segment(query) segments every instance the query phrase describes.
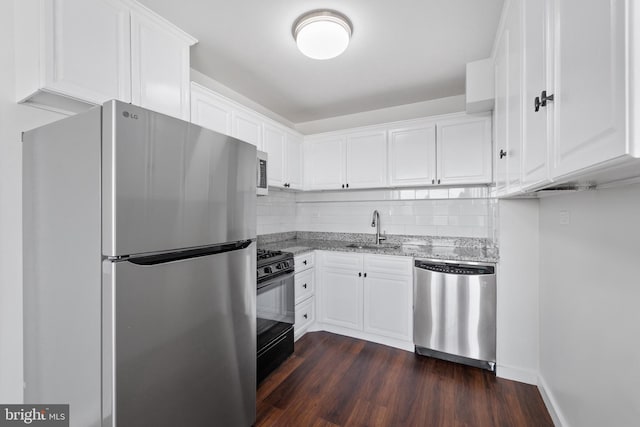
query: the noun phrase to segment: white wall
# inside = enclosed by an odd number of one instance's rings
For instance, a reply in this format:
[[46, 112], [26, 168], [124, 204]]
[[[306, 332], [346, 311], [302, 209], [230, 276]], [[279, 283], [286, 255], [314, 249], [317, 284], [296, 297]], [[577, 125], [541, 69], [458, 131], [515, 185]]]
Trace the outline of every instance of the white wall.
[[497, 372], [498, 376], [532, 384], [538, 384], [538, 325], [539, 233], [538, 200], [534, 199], [524, 200], [499, 200], [498, 226], [500, 258], [497, 277]]
[[22, 292], [21, 179], [21, 155], [20, 132], [57, 120], [65, 116], [15, 104], [13, 12], [13, 1], [1, 1], [0, 6], [0, 403], [22, 403]]
[[542, 383], [565, 427], [637, 426], [640, 422], [640, 185], [551, 197], [540, 200], [540, 372]]

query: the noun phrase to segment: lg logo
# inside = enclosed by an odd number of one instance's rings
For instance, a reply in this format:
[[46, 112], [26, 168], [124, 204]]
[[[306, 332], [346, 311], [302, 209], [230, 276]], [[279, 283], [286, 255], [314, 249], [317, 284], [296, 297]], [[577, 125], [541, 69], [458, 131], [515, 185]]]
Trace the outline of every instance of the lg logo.
[[126, 118], [129, 118], [137, 120], [138, 119], [138, 115], [133, 113], [129, 113], [128, 111], [123, 111], [122, 115]]

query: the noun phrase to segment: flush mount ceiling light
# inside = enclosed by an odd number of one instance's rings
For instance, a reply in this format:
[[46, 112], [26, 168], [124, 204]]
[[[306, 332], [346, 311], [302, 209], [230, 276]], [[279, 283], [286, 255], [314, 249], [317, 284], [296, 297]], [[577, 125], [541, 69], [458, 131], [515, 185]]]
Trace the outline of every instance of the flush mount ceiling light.
[[321, 60], [333, 58], [339, 55], [345, 51], [349, 43], [352, 32], [352, 27], [351, 23], [347, 17], [335, 11], [329, 10], [314, 10], [303, 15], [297, 19], [293, 26], [292, 32], [297, 44], [299, 50], [305, 55], [311, 58]]

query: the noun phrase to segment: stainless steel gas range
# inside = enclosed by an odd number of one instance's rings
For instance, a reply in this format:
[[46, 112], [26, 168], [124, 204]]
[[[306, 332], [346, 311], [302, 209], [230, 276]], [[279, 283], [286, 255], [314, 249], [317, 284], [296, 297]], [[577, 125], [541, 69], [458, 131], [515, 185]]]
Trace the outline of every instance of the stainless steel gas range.
[[293, 254], [285, 252], [262, 250], [258, 249], [257, 254], [257, 359], [257, 380], [258, 384], [292, 354], [294, 349], [293, 327], [295, 318], [294, 289], [294, 263]]

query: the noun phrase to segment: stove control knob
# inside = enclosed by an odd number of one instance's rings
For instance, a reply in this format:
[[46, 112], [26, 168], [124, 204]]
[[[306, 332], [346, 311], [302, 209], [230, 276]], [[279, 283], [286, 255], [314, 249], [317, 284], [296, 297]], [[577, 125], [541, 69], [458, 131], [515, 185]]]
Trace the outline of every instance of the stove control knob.
[[271, 267], [265, 267], [264, 270], [265, 273], [268, 274], [272, 273], [272, 271]]

